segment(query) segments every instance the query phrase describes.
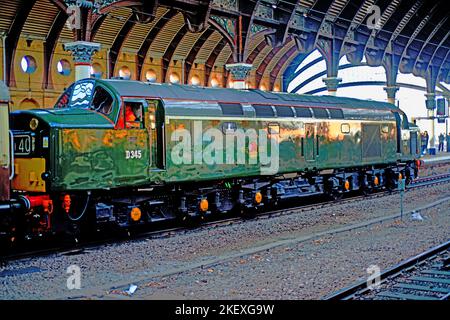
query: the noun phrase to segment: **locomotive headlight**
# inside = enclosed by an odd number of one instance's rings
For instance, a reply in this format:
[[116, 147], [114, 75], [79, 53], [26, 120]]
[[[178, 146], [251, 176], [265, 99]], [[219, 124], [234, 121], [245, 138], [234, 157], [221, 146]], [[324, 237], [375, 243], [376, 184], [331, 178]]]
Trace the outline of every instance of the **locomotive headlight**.
[[36, 130], [39, 124], [39, 120], [35, 118], [32, 118], [29, 124], [30, 127], [33, 131]]

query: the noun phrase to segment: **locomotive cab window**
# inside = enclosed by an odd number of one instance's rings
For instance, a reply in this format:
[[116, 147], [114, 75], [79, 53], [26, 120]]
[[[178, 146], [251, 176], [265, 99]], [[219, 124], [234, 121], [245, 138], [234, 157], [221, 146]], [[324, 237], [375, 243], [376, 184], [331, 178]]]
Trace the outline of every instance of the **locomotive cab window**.
[[113, 99], [111, 95], [103, 88], [99, 86], [95, 88], [93, 100], [91, 105], [92, 109], [103, 114], [107, 115], [111, 114], [113, 102]]
[[143, 127], [142, 123], [143, 121], [143, 108], [142, 103], [138, 102], [125, 102], [124, 112], [125, 112], [124, 116], [125, 120], [125, 128], [128, 129], [139, 129]]

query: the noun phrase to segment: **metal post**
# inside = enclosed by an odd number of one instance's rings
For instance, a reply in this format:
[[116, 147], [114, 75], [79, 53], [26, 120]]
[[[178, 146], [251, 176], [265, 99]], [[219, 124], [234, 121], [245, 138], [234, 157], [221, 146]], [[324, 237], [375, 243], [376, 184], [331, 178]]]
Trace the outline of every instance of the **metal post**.
[[445, 135], [446, 141], [446, 145], [447, 143], [446, 148], [447, 152], [450, 152], [450, 144], [449, 146], [450, 141], [450, 137], [448, 129], [448, 118], [445, 119], [446, 125]]
[[404, 194], [406, 186], [406, 179], [404, 178], [400, 179], [398, 179], [398, 189], [400, 192], [400, 206], [401, 220], [403, 220], [403, 210], [404, 212], [403, 206]]

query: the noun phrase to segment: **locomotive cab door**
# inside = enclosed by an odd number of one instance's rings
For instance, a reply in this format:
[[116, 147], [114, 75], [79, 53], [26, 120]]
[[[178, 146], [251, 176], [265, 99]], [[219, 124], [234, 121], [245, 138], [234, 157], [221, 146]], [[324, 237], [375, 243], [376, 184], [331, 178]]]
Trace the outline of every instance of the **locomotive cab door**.
[[306, 161], [315, 161], [316, 159], [316, 144], [315, 146], [316, 139], [316, 135], [315, 124], [311, 123], [305, 123], [305, 133], [304, 156]]
[[119, 129], [118, 138], [122, 139], [115, 139], [119, 149], [123, 149], [124, 155], [123, 153], [124, 159], [121, 165], [121, 172], [123, 175], [123, 179], [128, 179], [136, 183], [147, 180], [148, 174], [148, 168], [150, 164], [149, 137], [146, 125], [145, 113], [147, 108], [147, 102], [142, 99], [124, 98], [120, 113], [123, 121], [119, 121], [122, 128]]
[[165, 116], [164, 109], [160, 100], [147, 100], [148, 108], [146, 117], [148, 120], [146, 123], [146, 127], [149, 134], [150, 150], [150, 161], [152, 170], [165, 170], [165, 125], [164, 120]]

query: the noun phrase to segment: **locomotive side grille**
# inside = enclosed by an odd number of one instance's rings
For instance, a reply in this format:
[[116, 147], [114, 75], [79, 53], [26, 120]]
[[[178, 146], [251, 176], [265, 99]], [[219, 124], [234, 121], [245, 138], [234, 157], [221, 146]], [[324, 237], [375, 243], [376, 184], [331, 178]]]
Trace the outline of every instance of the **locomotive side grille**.
[[380, 129], [380, 125], [366, 124], [362, 124], [362, 154], [363, 158], [372, 158], [381, 157], [381, 146]]

